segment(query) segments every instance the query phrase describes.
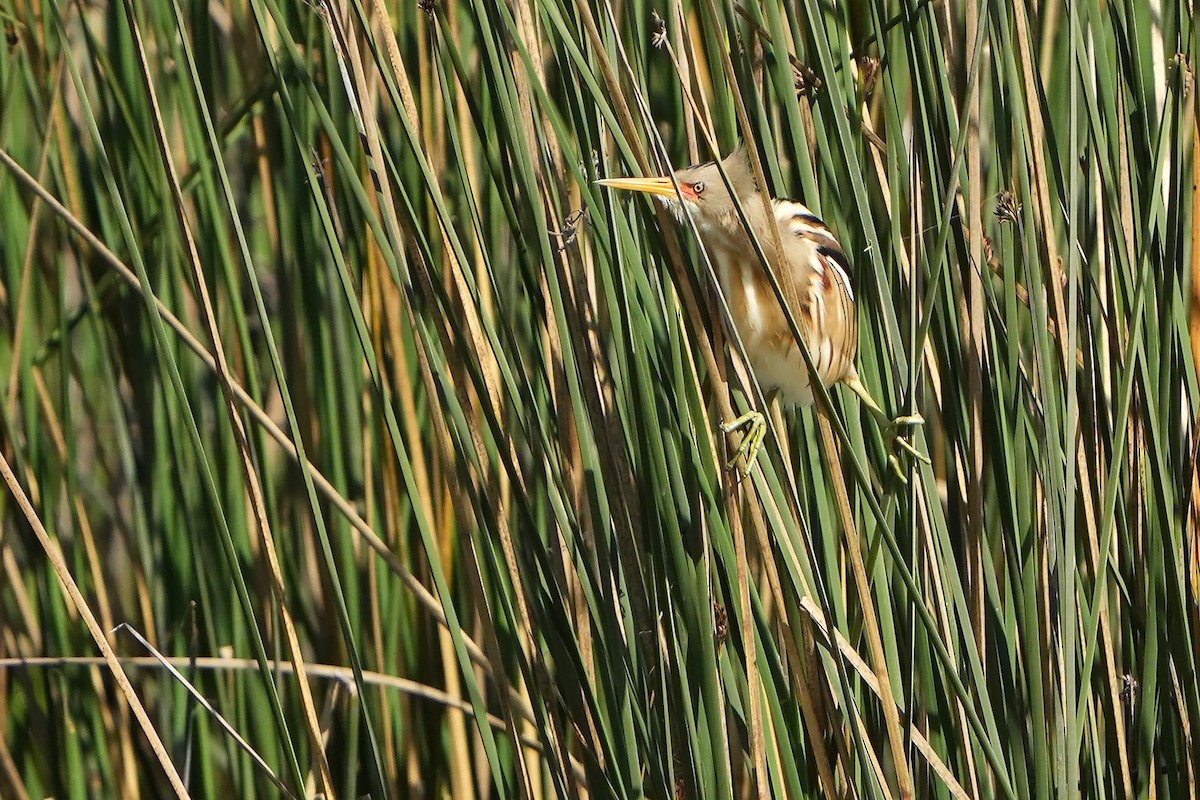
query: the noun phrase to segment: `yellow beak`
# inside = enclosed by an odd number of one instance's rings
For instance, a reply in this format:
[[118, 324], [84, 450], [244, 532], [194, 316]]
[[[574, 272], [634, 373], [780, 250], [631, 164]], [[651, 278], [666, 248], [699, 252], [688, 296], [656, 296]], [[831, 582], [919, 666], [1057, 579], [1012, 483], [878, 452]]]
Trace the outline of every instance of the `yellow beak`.
[[634, 191], [678, 199], [678, 195], [673, 180], [669, 177], [655, 177], [651, 178], [617, 178], [603, 179], [596, 181], [597, 184], [611, 188], [625, 190]]

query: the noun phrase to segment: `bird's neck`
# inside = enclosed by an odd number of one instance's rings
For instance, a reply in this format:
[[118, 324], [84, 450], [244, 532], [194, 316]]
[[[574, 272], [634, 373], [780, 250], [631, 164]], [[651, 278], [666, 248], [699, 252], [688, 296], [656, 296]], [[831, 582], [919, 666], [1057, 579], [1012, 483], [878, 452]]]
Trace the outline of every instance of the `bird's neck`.
[[[756, 252], [753, 237], [749, 231], [769, 231], [769, 216], [764, 212], [761, 199], [756, 196], [742, 199], [742, 206], [749, 229], [736, 209], [731, 207], [727, 212], [716, 217], [697, 221], [697, 226], [708, 247], [722, 250], [736, 256], [753, 257]], [[775, 246], [769, 237], [765, 239], [759, 234], [760, 244], [769, 257]]]

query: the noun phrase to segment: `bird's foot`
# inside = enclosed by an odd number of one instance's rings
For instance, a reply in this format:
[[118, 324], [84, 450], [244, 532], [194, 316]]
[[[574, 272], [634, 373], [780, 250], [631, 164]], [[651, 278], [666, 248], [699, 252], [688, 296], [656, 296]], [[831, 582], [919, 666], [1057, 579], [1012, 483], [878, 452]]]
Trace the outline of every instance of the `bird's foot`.
[[748, 477], [755, 461], [767, 431], [765, 416], [760, 412], [751, 410], [735, 419], [720, 425], [721, 430], [727, 434], [742, 430], [746, 430], [732, 459], [726, 465], [726, 469], [733, 470], [736, 466], [743, 478]]
[[892, 471], [902, 483], [907, 483], [907, 477], [900, 459], [902, 454], [906, 455], [925, 464], [931, 464], [929, 458], [920, 452], [907, 438], [910, 429], [924, 424], [924, 419], [918, 414], [904, 416], [899, 416], [886, 423], [882, 428], [882, 433], [890, 467]]

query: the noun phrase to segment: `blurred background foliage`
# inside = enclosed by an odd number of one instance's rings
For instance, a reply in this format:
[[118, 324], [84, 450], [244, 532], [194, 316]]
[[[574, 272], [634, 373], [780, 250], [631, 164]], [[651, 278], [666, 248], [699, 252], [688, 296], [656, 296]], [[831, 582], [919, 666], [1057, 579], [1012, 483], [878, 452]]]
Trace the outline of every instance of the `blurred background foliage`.
[[[784, 3], [731, 0], [315, 0], [3, 1], [0, 70], [0, 458], [0, 795], [7, 797], [865, 797], [1196, 797], [1198, 760], [1196, 436], [1198, 339], [1195, 36], [1191, 5], [1167, 0], [800, 0]], [[889, 413], [917, 411], [927, 420], [915, 443], [933, 462], [888, 479], [881, 433], [851, 393], [836, 387], [817, 409], [773, 409], [768, 446], [747, 480], [723, 468], [732, 450], [717, 424], [764, 401], [731, 341], [710, 267], [691, 234], [648, 201], [599, 191], [597, 177], [652, 174], [722, 156], [745, 141], [775, 194], [804, 200], [837, 231], [854, 266], [862, 332], [858, 370]]]

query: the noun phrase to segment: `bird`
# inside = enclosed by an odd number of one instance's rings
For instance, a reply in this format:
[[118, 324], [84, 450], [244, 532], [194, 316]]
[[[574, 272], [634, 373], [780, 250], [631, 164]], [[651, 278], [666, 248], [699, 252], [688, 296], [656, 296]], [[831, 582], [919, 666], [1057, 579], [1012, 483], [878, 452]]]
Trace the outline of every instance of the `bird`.
[[[608, 188], [649, 194], [662, 203], [684, 227], [690, 217], [712, 262], [733, 322], [754, 375], [767, 392], [768, 406], [776, 396], [786, 405], [804, 407], [813, 404], [814, 394], [809, 372], [783, 308], [763, 268], [751, 235], [756, 237], [779, 284], [784, 301], [797, 322], [818, 378], [826, 388], [842, 383], [856, 394], [882, 428], [892, 470], [903, 480], [904, 476], [894, 445], [927, 464], [929, 460], [901, 436], [903, 431], [924, 423], [919, 414], [889, 418], [862, 382], [855, 365], [859, 331], [850, 260], [829, 226], [803, 203], [786, 199], [771, 199], [769, 208], [758, 189], [744, 144], [717, 164], [710, 162], [675, 171], [670, 176], [607, 178], [596, 182]], [[745, 432], [727, 468], [738, 466], [744, 478], [748, 475], [767, 431], [764, 414], [754, 409], [720, 426], [724, 433]], [[776, 226], [781, 249], [776, 251], [771, 226]]]

